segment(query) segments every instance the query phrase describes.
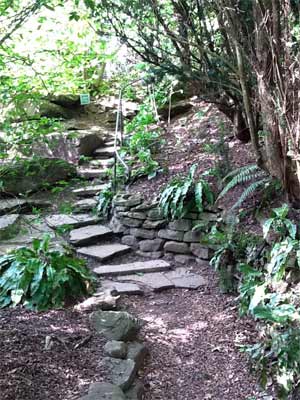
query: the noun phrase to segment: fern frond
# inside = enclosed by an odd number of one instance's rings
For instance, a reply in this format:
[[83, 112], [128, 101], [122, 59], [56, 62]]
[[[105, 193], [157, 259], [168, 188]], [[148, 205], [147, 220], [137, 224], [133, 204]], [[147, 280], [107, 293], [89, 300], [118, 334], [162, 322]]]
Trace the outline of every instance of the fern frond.
[[247, 198], [253, 194], [258, 188], [265, 185], [271, 179], [268, 177], [254, 182], [247, 187], [243, 192], [236, 203], [233, 205], [232, 209], [234, 209], [241, 205], [245, 200]]
[[199, 212], [202, 212], [203, 210], [203, 182], [201, 181], [195, 185], [195, 200], [196, 206]]
[[236, 186], [250, 181], [252, 180], [261, 178], [266, 176], [266, 173], [255, 165], [251, 165], [249, 166], [243, 167], [239, 169], [234, 171], [236, 173], [234, 174], [232, 173], [227, 175], [227, 177], [223, 179], [226, 180], [229, 176], [232, 177], [232, 178], [223, 189], [219, 195], [218, 198], [219, 199], [223, 197], [232, 189]]
[[223, 181], [228, 181], [228, 179], [237, 175], [241, 174], [245, 174], [247, 175], [256, 170], [260, 170], [260, 168], [255, 164], [251, 164], [241, 167], [240, 167], [228, 173], [223, 179]]
[[180, 201], [178, 205], [178, 211], [177, 216], [179, 217], [183, 215], [184, 207], [184, 201], [189, 190], [193, 184], [193, 181], [189, 179], [184, 184], [182, 188], [182, 192]]

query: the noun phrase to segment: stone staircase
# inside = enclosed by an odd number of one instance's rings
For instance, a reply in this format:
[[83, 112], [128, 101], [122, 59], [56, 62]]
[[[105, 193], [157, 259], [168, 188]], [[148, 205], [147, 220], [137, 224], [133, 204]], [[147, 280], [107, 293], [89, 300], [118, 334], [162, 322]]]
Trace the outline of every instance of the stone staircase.
[[[75, 248], [78, 255], [87, 259], [91, 267], [100, 280], [102, 289], [114, 289], [121, 294], [143, 294], [146, 290], [158, 291], [171, 288], [181, 288], [196, 289], [206, 283], [200, 275], [190, 272], [188, 267], [177, 267], [162, 259], [148, 259], [135, 254], [129, 244], [120, 244], [120, 237], [116, 230], [102, 224], [93, 212], [97, 204], [97, 195], [105, 186], [108, 174], [108, 168], [113, 164], [114, 149], [112, 136], [108, 136], [104, 146], [95, 150], [93, 157], [88, 162], [78, 167], [78, 174], [87, 181], [87, 185], [72, 190], [77, 199], [73, 205], [74, 211], [72, 215], [56, 214], [48, 216], [45, 220], [46, 224], [53, 230], [64, 228], [70, 229], [67, 241]], [[124, 263], [124, 257], [129, 258]]]
[[[20, 199], [0, 200], [0, 210], [3, 215], [0, 219], [0, 234], [8, 232], [12, 229], [12, 234], [9, 233], [9, 240], [0, 242], [0, 252], [4, 253], [7, 249], [11, 249], [26, 244], [30, 244], [33, 237], [42, 237], [46, 232], [55, 238], [54, 231], [62, 229], [68, 231], [67, 240], [75, 249], [78, 255], [87, 259], [91, 268], [99, 278], [103, 289], [113, 289], [120, 293], [141, 294], [148, 290], [157, 291], [172, 288], [181, 288], [196, 289], [206, 283], [199, 273], [190, 272], [188, 266], [178, 268], [175, 264], [171, 265], [168, 261], [159, 257], [150, 259], [134, 252], [134, 246], [130, 248], [130, 243], [120, 243], [120, 231], [113, 226], [109, 227], [100, 223], [99, 219], [94, 212], [97, 202], [97, 195], [105, 186], [105, 180], [107, 176], [107, 167], [112, 163], [113, 147], [109, 138], [105, 146], [96, 150], [95, 155], [87, 164], [78, 167], [79, 174], [86, 180], [87, 185], [73, 190], [73, 194], [76, 198], [73, 204], [74, 213], [70, 214], [51, 214], [47, 216], [41, 225], [35, 226], [34, 215], [23, 215], [21, 210], [43, 205], [47, 207], [51, 206], [51, 202], [34, 200], [26, 200]], [[24, 223], [32, 225], [30, 233], [22, 233]], [[148, 237], [148, 241], [155, 242], [155, 238]], [[58, 239], [57, 246], [61, 245]]]

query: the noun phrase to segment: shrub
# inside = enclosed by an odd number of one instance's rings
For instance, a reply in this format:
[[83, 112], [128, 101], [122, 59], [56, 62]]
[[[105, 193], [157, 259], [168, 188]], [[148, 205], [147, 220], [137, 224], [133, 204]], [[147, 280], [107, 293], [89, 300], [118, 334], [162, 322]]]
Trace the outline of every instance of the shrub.
[[67, 299], [82, 296], [88, 293], [92, 287], [94, 279], [86, 266], [84, 261], [70, 256], [68, 254], [49, 249], [50, 242], [50, 238], [47, 234], [43, 239], [34, 239], [32, 248], [24, 247], [14, 250], [6, 255], [0, 257], [0, 307], [13, 306], [21, 304], [30, 309], [43, 310], [62, 307]]
[[173, 179], [161, 193], [160, 198], [159, 206], [163, 214], [167, 218], [176, 219], [181, 218], [195, 207], [201, 213], [204, 209], [205, 202], [211, 205], [214, 203], [214, 195], [207, 181], [202, 177], [196, 181], [195, 176], [197, 165], [193, 165], [190, 169], [187, 177], [178, 177]]

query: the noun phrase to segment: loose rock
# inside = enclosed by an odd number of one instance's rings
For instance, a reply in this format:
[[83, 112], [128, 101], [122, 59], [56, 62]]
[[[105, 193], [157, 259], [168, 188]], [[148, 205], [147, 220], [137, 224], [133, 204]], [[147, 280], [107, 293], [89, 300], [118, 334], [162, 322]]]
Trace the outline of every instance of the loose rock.
[[128, 313], [123, 311], [119, 311], [115, 312], [111, 311], [95, 311], [90, 316], [90, 321], [95, 330], [100, 333], [104, 335], [107, 339], [112, 340], [123, 341], [134, 340], [137, 334], [141, 327], [141, 324], [138, 320]]
[[127, 345], [125, 342], [121, 341], [111, 340], [113, 341], [108, 341], [104, 347], [105, 352], [111, 357], [114, 358], [125, 359], [127, 354]]

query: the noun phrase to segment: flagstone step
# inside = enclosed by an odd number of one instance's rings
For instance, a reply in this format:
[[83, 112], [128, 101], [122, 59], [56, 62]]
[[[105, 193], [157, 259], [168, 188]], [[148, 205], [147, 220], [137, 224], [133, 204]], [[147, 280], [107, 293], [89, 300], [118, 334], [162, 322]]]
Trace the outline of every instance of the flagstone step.
[[75, 229], [70, 232], [69, 240], [72, 245], [76, 246], [87, 245], [95, 243], [96, 241], [101, 239], [105, 239], [111, 236], [113, 232], [112, 231], [111, 229], [105, 226], [101, 225], [91, 225], [87, 226]]
[[159, 260], [141, 261], [133, 262], [133, 263], [114, 265], [104, 265], [94, 268], [95, 273], [100, 276], [106, 276], [110, 275], [113, 276], [124, 275], [128, 275], [138, 273], [145, 273], [166, 271], [170, 269], [171, 267], [169, 263], [163, 260], [157, 259]]
[[107, 159], [113, 157], [115, 153], [115, 149], [114, 146], [109, 146], [111, 147], [102, 147], [95, 150], [94, 155], [95, 158], [103, 159]]
[[109, 171], [107, 169], [97, 168], [78, 168], [77, 172], [79, 176], [85, 179], [89, 179], [98, 178], [100, 179], [107, 178], [108, 174]]
[[109, 168], [113, 166], [115, 161], [114, 158], [110, 158], [106, 159], [94, 159], [90, 160], [89, 165], [92, 167], [103, 167]]
[[86, 186], [82, 188], [76, 189], [73, 190], [73, 194], [74, 194], [80, 197], [85, 197], [94, 196], [98, 194], [100, 192], [108, 186], [105, 184], [101, 184], [99, 185], [94, 185]]
[[103, 292], [103, 290], [109, 290], [113, 291], [115, 290], [118, 294], [123, 295], [121, 294], [132, 295], [140, 295], [144, 294], [144, 290], [138, 285], [134, 283], [122, 282], [117, 282], [109, 280], [102, 280], [101, 282], [101, 286], [99, 289], [100, 292]]
[[91, 211], [96, 208], [98, 203], [96, 199], [97, 198], [85, 198], [87, 199], [78, 200], [78, 201], [74, 203], [74, 212], [78, 212]]
[[73, 215], [63, 214], [55, 214], [47, 217], [45, 220], [48, 226], [54, 229], [59, 228], [65, 226], [69, 226], [74, 228], [78, 228], [93, 224], [95, 224], [99, 222], [99, 218], [95, 216], [88, 214], [77, 214]]
[[167, 278], [164, 274], [160, 272], [154, 272], [156, 273], [151, 272], [153, 273], [147, 273], [143, 275], [128, 275], [120, 277], [117, 279], [123, 282], [128, 282], [137, 284], [141, 284], [152, 289], [154, 291], [160, 291], [168, 289], [174, 288], [174, 283]]
[[77, 249], [77, 253], [80, 255], [93, 258], [100, 261], [104, 261], [110, 259], [115, 256], [124, 254], [131, 251], [131, 249], [129, 246], [116, 243], [116, 244], [97, 245], [82, 247]]

